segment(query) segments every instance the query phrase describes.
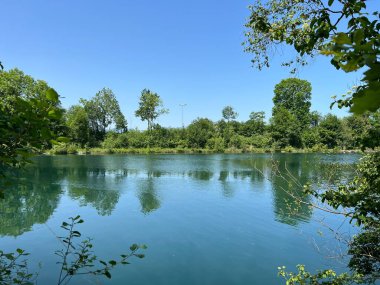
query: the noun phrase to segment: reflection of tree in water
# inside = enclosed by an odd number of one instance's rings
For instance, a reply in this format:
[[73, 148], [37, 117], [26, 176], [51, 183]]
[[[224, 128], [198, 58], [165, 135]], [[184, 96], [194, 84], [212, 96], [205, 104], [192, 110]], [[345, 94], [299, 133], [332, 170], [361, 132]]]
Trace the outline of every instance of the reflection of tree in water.
[[100, 215], [110, 215], [115, 208], [120, 196], [120, 191], [112, 190], [107, 189], [111, 183], [117, 182], [128, 173], [124, 171], [115, 173], [102, 168], [89, 168], [81, 165], [80, 167], [68, 169], [66, 178], [68, 182], [68, 195], [73, 199], [79, 201], [81, 206], [85, 206], [89, 205], [95, 208]]
[[209, 180], [213, 177], [213, 172], [206, 170], [193, 170], [188, 172], [188, 176], [198, 180], [208, 181]]
[[220, 171], [218, 180], [221, 182], [222, 186], [223, 195], [228, 198], [232, 197], [234, 193], [234, 189], [231, 184], [229, 180], [229, 171], [228, 171], [222, 170], [224, 171]]
[[42, 224], [46, 222], [53, 213], [57, 206], [62, 192], [61, 185], [57, 184], [52, 184], [52, 181], [59, 181], [62, 177], [63, 172], [47, 166], [42, 168], [36, 167], [29, 168], [28, 171], [20, 173], [25, 179], [12, 182], [12, 186], [8, 187], [4, 199], [0, 199], [0, 236], [4, 235], [9, 236], [17, 236], [31, 230], [34, 224]]
[[272, 169], [271, 182], [272, 182], [274, 210], [276, 218], [279, 222], [291, 225], [296, 225], [301, 221], [308, 221], [312, 214], [312, 209], [308, 204], [310, 201], [310, 197], [302, 193], [302, 185], [306, 184], [310, 179], [315, 165], [306, 160], [305, 155], [299, 155], [293, 154], [291, 155], [284, 155], [276, 157], [274, 163], [276, 164]]
[[92, 188], [76, 187], [69, 187], [69, 195], [72, 199], [79, 200], [81, 206], [85, 206], [90, 205], [96, 209], [99, 214], [103, 216], [106, 215], [110, 215], [115, 208], [118, 202], [120, 195], [119, 191], [109, 190], [101, 190]]
[[232, 165], [229, 167], [233, 169], [237, 167], [240, 169], [233, 172], [234, 178], [246, 179], [250, 179], [252, 183], [261, 183], [266, 179], [263, 175], [268, 168], [268, 157], [258, 156], [253, 156], [249, 159], [245, 158], [237, 158], [231, 161]]
[[155, 189], [154, 188], [155, 183], [154, 178], [160, 177], [162, 175], [155, 171], [148, 171], [147, 175], [148, 176], [140, 181], [139, 182], [137, 187], [138, 187], [137, 195], [140, 201], [141, 207], [141, 212], [145, 214], [147, 214], [151, 212], [160, 208], [161, 204]]

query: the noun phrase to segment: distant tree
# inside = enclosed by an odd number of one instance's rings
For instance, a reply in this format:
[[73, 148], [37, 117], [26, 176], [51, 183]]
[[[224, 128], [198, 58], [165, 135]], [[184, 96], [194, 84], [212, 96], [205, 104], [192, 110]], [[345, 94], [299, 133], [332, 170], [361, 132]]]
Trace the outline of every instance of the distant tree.
[[89, 119], [84, 107], [78, 105], [74, 105], [69, 108], [65, 115], [66, 123], [68, 130], [68, 134], [72, 141], [79, 143], [82, 147], [89, 142], [90, 129], [89, 126]]
[[190, 147], [199, 148], [203, 148], [205, 147], [208, 140], [214, 136], [215, 132], [214, 125], [212, 121], [206, 118], [198, 118], [192, 122], [187, 128], [187, 130], [188, 142]]
[[319, 124], [322, 118], [322, 116], [319, 112], [315, 111], [312, 111], [310, 114], [310, 126], [313, 127], [317, 127]]
[[124, 116], [120, 110], [119, 104], [112, 90], [107, 88], [103, 88], [92, 98], [90, 100], [80, 99], [81, 104], [83, 105], [86, 112], [88, 116], [90, 127], [90, 133], [95, 141], [99, 141], [103, 140], [106, 133], [108, 127], [114, 124], [117, 131], [125, 131], [127, 128], [127, 123]]
[[[295, 78], [287, 78], [276, 85], [274, 91], [275, 95], [273, 99], [274, 105], [272, 112], [273, 118], [271, 122], [271, 129], [275, 140], [282, 140], [278, 145], [283, 146], [286, 141], [288, 145], [295, 147], [302, 147], [302, 132], [306, 130], [310, 125], [311, 85], [308, 81]], [[286, 124], [288, 124], [288, 128], [286, 128]]]
[[168, 113], [168, 109], [163, 108], [163, 104], [161, 99], [159, 95], [156, 93], [154, 93], [147, 89], [144, 89], [141, 93], [139, 104], [139, 108], [135, 111], [135, 116], [140, 117], [142, 121], [147, 121], [148, 125], [148, 131], [152, 130], [154, 120], [158, 118], [160, 115]]
[[229, 121], [234, 120], [238, 117], [238, 113], [235, 111], [234, 111], [233, 107], [229, 106], [227, 106], [223, 108], [222, 113], [223, 118], [227, 120], [227, 122], [231, 122]]
[[300, 147], [301, 145], [301, 138], [299, 130], [299, 125], [296, 117], [288, 110], [285, 107], [281, 106], [276, 109], [270, 121], [270, 132], [273, 139], [276, 147], [283, 148], [287, 146]]
[[274, 106], [273, 113], [275, 113], [277, 108], [282, 107], [288, 110], [292, 114], [294, 115], [299, 122], [301, 129], [309, 125], [310, 117], [311, 95], [311, 85], [308, 81], [295, 78], [289, 78], [283, 80], [275, 86], [274, 93], [275, 95], [273, 99]]
[[265, 130], [265, 113], [263, 112], [251, 112], [249, 116], [249, 120], [242, 124], [241, 130], [241, 134], [245, 136], [249, 137], [253, 135], [263, 134]]
[[343, 133], [343, 128], [342, 123], [338, 118], [338, 117], [332, 114], [327, 114], [322, 120], [320, 123], [318, 128], [318, 132], [320, 137], [321, 143], [325, 144], [328, 148], [333, 148], [337, 146], [342, 143]]

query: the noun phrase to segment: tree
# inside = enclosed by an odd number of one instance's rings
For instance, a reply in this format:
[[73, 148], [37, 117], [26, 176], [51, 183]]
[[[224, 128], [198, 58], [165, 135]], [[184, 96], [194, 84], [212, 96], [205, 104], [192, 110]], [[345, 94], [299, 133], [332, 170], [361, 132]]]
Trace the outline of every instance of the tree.
[[223, 108], [222, 113], [223, 118], [227, 120], [228, 124], [231, 120], [235, 120], [238, 116], [238, 113], [235, 111], [234, 111], [233, 107], [229, 106], [227, 106]]
[[272, 131], [275, 140], [282, 140], [278, 145], [282, 147], [288, 145], [295, 147], [302, 147], [302, 132], [306, 130], [310, 125], [311, 85], [308, 81], [295, 78], [287, 78], [276, 85], [274, 91], [275, 95], [273, 98], [274, 106], [272, 110]]
[[341, 122], [338, 118], [338, 117], [332, 114], [327, 114], [320, 123], [318, 129], [318, 131], [320, 138], [321, 143], [325, 144], [328, 148], [333, 148], [337, 146], [342, 143], [343, 133], [343, 127]]
[[287, 146], [300, 147], [301, 145], [301, 138], [299, 130], [299, 126], [298, 122], [296, 118], [292, 113], [282, 106], [278, 107], [270, 120], [270, 132], [273, 139], [276, 147], [283, 148]]
[[248, 120], [244, 123], [243, 123], [240, 131], [242, 135], [249, 137], [255, 135], [261, 135], [264, 133], [265, 129], [265, 113], [261, 111], [262, 112], [251, 112], [249, 116], [249, 120]]
[[214, 125], [212, 121], [206, 118], [198, 118], [192, 122], [187, 128], [187, 133], [189, 146], [195, 148], [203, 148], [205, 147], [208, 140], [213, 137], [215, 132]]
[[[1, 132], [0, 139], [0, 169], [2, 169], [0, 176], [4, 176], [4, 168], [23, 166], [28, 160], [32, 153], [39, 151], [50, 144], [52, 139], [57, 137], [55, 130], [57, 130], [63, 111], [60, 105], [59, 96], [56, 91], [48, 86], [46, 82], [39, 80], [35, 80], [18, 69], [14, 69], [9, 71], [0, 71], [0, 128]], [[58, 139], [63, 141], [63, 138]]]
[[376, 111], [380, 106], [380, 45], [379, 36], [380, 30], [379, 11], [368, 12], [365, 0], [329, 0], [327, 4], [320, 0], [270, 0], [263, 2], [257, 1], [249, 7], [251, 14], [246, 26], [245, 52], [254, 53], [253, 64], [259, 68], [269, 67], [269, 58], [268, 51], [273, 50], [273, 45], [287, 45], [293, 47], [297, 54], [296, 60], [284, 63], [289, 66], [295, 63], [303, 65], [307, 63], [306, 56], [313, 57], [318, 54], [332, 57], [331, 64], [336, 68], [348, 72], [353, 72], [359, 70], [364, 70], [360, 86], [353, 89], [352, 93], [348, 98], [336, 100], [339, 107], [349, 107], [353, 113], [362, 113], [366, 111]]
[[74, 105], [69, 108], [65, 115], [66, 120], [66, 124], [68, 128], [68, 134], [72, 141], [79, 143], [82, 147], [89, 142], [89, 136], [90, 132], [89, 125], [89, 119], [84, 107], [78, 105]]
[[162, 101], [157, 93], [154, 93], [147, 89], [143, 89], [141, 93], [139, 104], [139, 108], [135, 111], [135, 116], [140, 117], [142, 121], [147, 121], [148, 125], [148, 131], [152, 130], [154, 120], [158, 118], [160, 115], [168, 113], [167, 109], [163, 108], [163, 104]]
[[273, 101], [274, 105], [272, 112], [274, 114], [277, 108], [282, 107], [289, 111], [289, 112], [295, 116], [297, 120], [300, 124], [300, 128], [304, 128], [309, 126], [310, 117], [311, 95], [311, 85], [308, 81], [295, 78], [289, 78], [283, 80], [275, 86], [274, 93]]
[[113, 124], [118, 131], [125, 131], [127, 128], [127, 123], [125, 118], [123, 114], [121, 113], [119, 104], [112, 90], [107, 88], [103, 88], [92, 98], [90, 100], [80, 99], [80, 102], [83, 106], [87, 114], [89, 120], [90, 128], [90, 133], [94, 141], [99, 141], [103, 140], [107, 130], [107, 128]]

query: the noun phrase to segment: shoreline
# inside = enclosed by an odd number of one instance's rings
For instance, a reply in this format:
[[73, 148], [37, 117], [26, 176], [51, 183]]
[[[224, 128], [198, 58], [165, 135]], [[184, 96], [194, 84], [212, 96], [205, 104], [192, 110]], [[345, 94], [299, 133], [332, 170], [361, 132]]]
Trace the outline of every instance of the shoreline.
[[286, 149], [262, 149], [258, 148], [244, 149], [235, 149], [231, 148], [220, 151], [209, 149], [185, 148], [108, 148], [68, 148], [57, 149], [51, 149], [42, 153], [45, 155], [95, 155], [118, 154], [245, 154], [249, 153], [253, 154], [274, 153], [282, 153], [305, 154], [317, 153], [330, 154], [359, 154], [371, 152], [377, 152], [375, 151], [363, 151], [359, 149], [352, 150], [324, 149], [323, 150], [285, 148]]

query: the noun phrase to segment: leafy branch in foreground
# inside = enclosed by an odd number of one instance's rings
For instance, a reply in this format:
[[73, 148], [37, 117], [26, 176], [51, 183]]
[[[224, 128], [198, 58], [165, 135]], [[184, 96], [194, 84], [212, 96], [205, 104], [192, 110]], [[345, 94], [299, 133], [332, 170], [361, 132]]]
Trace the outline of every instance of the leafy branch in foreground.
[[[340, 69], [347, 73], [363, 70], [363, 76], [360, 86], [354, 89], [351, 97], [334, 101], [341, 107], [349, 107], [352, 112], [359, 114], [369, 111], [374, 112], [380, 108], [380, 27], [380, 11], [370, 11], [365, 0], [275, 0], [261, 1], [257, 0], [249, 7], [251, 14], [248, 21], [245, 25], [247, 29], [246, 34], [245, 51], [253, 54], [253, 64], [259, 68], [269, 67], [269, 52], [278, 46], [284, 45], [291, 46], [295, 51], [297, 55], [295, 63], [301, 65], [307, 64], [306, 56], [313, 57], [318, 54], [331, 57], [331, 63], [335, 68]], [[282, 64], [286, 66], [293, 65], [293, 61]]]
[[75, 245], [74, 239], [81, 237], [81, 233], [74, 229], [75, 226], [84, 222], [79, 216], [69, 218], [69, 222], [63, 222], [61, 226], [64, 230], [68, 231], [68, 235], [60, 238], [64, 245], [63, 249], [56, 251], [56, 254], [63, 260], [57, 263], [62, 265], [57, 285], [67, 284], [74, 275], [102, 275], [108, 278], [111, 278], [110, 270], [120, 264], [125, 265], [130, 263], [127, 260], [131, 257], [144, 258], [144, 254], [136, 253], [140, 249], [146, 249], [146, 245], [140, 245], [134, 244], [130, 246], [130, 252], [127, 254], [122, 254], [118, 261], [112, 260], [106, 261], [99, 259], [94, 253], [92, 249], [93, 248], [92, 239], [88, 238]]
[[304, 265], [297, 265], [298, 273], [289, 273], [285, 271], [287, 267], [278, 267], [278, 275], [282, 277], [286, 280], [286, 285], [304, 285], [308, 284], [313, 285], [318, 285], [322, 284], [329, 285], [339, 285], [358, 284], [362, 284], [363, 280], [361, 275], [357, 274], [352, 275], [347, 273], [338, 274], [333, 270], [330, 269], [321, 271], [315, 274], [311, 274], [310, 272], [306, 271]]
[[[139, 245], [135, 244], [131, 245], [129, 253], [122, 254], [117, 260], [104, 261], [96, 256], [93, 249], [92, 239], [88, 238], [78, 242], [75, 240], [81, 237], [81, 233], [75, 229], [75, 226], [84, 222], [79, 215], [75, 217], [70, 217], [68, 222], [63, 222], [61, 227], [68, 232], [67, 236], [59, 237], [64, 247], [54, 253], [60, 257], [60, 261], [56, 263], [61, 265], [57, 285], [68, 284], [74, 275], [89, 275], [104, 276], [111, 279], [111, 270], [120, 264], [123, 265], [130, 264], [128, 260], [132, 257], [144, 258], [144, 254], [137, 252], [141, 249], [146, 249], [147, 245]], [[38, 276], [36, 273], [29, 273], [28, 266], [26, 257], [30, 254], [21, 249], [17, 249], [15, 253], [5, 253], [0, 250], [0, 285], [19, 284], [27, 285], [34, 284]]]
[[25, 251], [21, 249], [17, 249], [15, 253], [5, 253], [0, 250], [0, 285], [15, 284], [25, 284], [23, 285], [33, 284], [34, 279], [37, 277], [37, 274], [29, 273], [28, 268], [27, 259], [24, 259], [30, 254], [25, 252]]

